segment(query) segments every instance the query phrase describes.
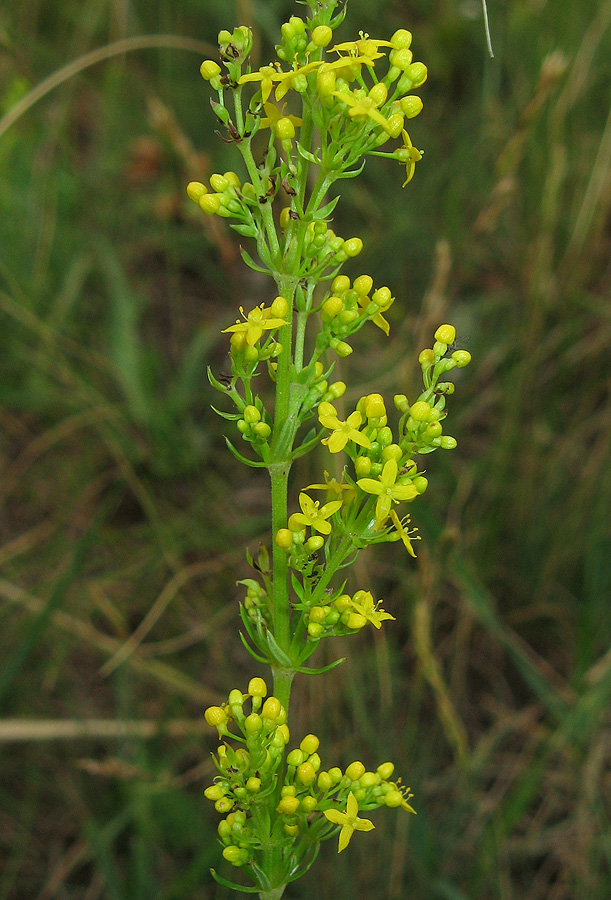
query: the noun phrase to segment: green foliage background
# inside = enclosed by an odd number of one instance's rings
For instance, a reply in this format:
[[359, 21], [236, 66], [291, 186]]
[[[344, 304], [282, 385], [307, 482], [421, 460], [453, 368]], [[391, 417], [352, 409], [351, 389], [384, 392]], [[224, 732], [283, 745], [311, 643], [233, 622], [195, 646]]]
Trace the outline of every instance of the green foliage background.
[[[353, 399], [368, 391], [415, 393], [418, 353], [440, 321], [452, 321], [474, 364], [460, 374], [449, 422], [459, 448], [427, 459], [430, 489], [412, 513], [422, 535], [416, 564], [392, 544], [370, 553], [354, 582], [374, 591], [398, 622], [325, 652], [353, 656], [332, 674], [296, 684], [292, 734], [319, 733], [328, 765], [393, 758], [415, 791], [416, 819], [387, 812], [339, 858], [327, 844], [315, 869], [287, 897], [452, 900], [605, 900], [611, 895], [611, 409], [611, 175], [611, 3], [607, 0], [490, 0], [495, 59], [487, 59], [480, 4], [474, 0], [351, 0], [344, 38], [361, 29], [381, 39], [400, 26], [413, 30], [416, 55], [430, 66], [423, 113], [409, 131], [425, 155], [409, 188], [400, 192], [401, 169], [373, 159], [360, 179], [346, 183], [336, 222], [340, 235], [361, 235], [366, 249], [349, 274], [369, 273], [396, 292], [390, 340], [364, 332], [342, 369]], [[222, 441], [224, 423], [211, 413], [205, 366], [223, 371], [227, 341], [218, 332], [234, 319], [238, 304], [267, 300], [269, 288], [241, 266], [237, 236], [188, 204], [184, 184], [238, 166], [233, 151], [218, 138], [198, 68], [221, 27], [253, 24], [262, 64], [283, 18], [297, 11], [291, 2], [255, 0], [23, 0], [0, 9], [0, 114], [0, 140], [0, 900], [152, 900], [225, 898], [207, 872], [220, 861], [215, 814], [200, 793], [210, 780], [213, 737], [201, 723], [203, 708], [255, 675], [237, 637], [237, 577], [248, 576], [243, 552], [265, 536], [268, 500], [265, 476], [237, 470]], [[296, 485], [320, 479], [323, 455], [296, 472]], [[165, 48], [112, 43], [143, 35], [167, 35]], [[26, 720], [27, 740], [15, 741], [13, 719]], [[107, 46], [109, 57], [92, 65], [90, 52]], [[159, 724], [144, 738], [130, 723]], [[38, 85], [44, 96], [27, 109], [26, 98]], [[78, 58], [80, 71], [70, 77], [60, 69]]]

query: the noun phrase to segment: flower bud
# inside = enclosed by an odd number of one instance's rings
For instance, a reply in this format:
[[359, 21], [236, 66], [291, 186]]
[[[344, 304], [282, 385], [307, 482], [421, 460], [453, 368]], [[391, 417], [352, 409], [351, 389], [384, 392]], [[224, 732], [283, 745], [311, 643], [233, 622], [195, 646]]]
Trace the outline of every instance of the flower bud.
[[306, 786], [308, 786], [313, 783], [316, 778], [316, 772], [313, 765], [309, 762], [305, 762], [297, 767], [297, 777], [300, 782]]
[[359, 630], [364, 627], [367, 623], [367, 619], [362, 615], [356, 612], [350, 612], [347, 616], [345, 624], [349, 629]]
[[301, 765], [305, 760], [306, 756], [302, 750], [296, 748], [290, 752], [287, 756], [286, 761], [288, 765], [297, 766]]
[[225, 794], [225, 790], [218, 784], [214, 784], [205, 789], [204, 796], [208, 799], [212, 801], [216, 801], [222, 798]]
[[274, 696], [270, 696], [265, 701], [261, 710], [261, 715], [265, 718], [274, 720], [277, 719], [281, 712], [282, 706], [279, 700]]
[[287, 140], [289, 141], [295, 139], [295, 126], [289, 117], [280, 117], [273, 126], [273, 130], [278, 138], [283, 141]]
[[412, 33], [405, 29], [398, 29], [393, 35], [390, 42], [395, 49], [406, 49], [410, 47], [412, 40]]
[[413, 479], [412, 484], [416, 489], [419, 495], [423, 494], [426, 490], [428, 486], [428, 479], [424, 476], [420, 475]]
[[396, 808], [400, 806], [403, 801], [403, 796], [398, 790], [394, 789], [384, 794], [384, 804], [388, 807], [392, 808]]
[[211, 706], [205, 710], [204, 717], [208, 725], [215, 727], [226, 724], [228, 718], [226, 710], [218, 706]]
[[208, 190], [205, 185], [199, 182], [190, 182], [187, 186], [186, 192], [190, 199], [197, 203], [199, 203], [200, 198], [204, 195], [207, 194]]
[[425, 422], [429, 420], [431, 410], [431, 406], [425, 401], [418, 401], [411, 406], [410, 411], [410, 415], [416, 422]]
[[311, 796], [305, 796], [300, 803], [300, 810], [306, 813], [311, 813], [316, 809], [317, 805], [317, 801], [315, 797]]
[[454, 326], [445, 324], [438, 327], [434, 334], [435, 340], [447, 345], [453, 344], [456, 339], [456, 331]]
[[333, 31], [329, 26], [321, 25], [313, 29], [311, 36], [312, 42], [318, 47], [325, 47], [329, 44], [333, 37]]
[[387, 98], [388, 90], [386, 86], [383, 82], [379, 82], [372, 87], [369, 91], [368, 96], [376, 106], [380, 106], [384, 104]]
[[343, 309], [343, 302], [338, 296], [331, 296], [322, 304], [321, 311], [324, 319], [328, 321], [332, 319], [340, 313]]
[[225, 192], [229, 187], [229, 183], [222, 175], [218, 174], [214, 174], [210, 176], [210, 184], [213, 190], [219, 193]]
[[248, 692], [251, 696], [263, 698], [267, 696], [268, 690], [266, 683], [261, 677], [254, 677], [250, 679], [248, 686]]
[[298, 811], [300, 803], [296, 797], [286, 796], [281, 799], [281, 800], [276, 809], [280, 814], [292, 815]]
[[406, 118], [410, 119], [416, 117], [421, 111], [423, 107], [423, 103], [420, 97], [413, 95], [401, 99], [399, 104], [402, 112]]
[[334, 293], [340, 294], [350, 289], [351, 283], [349, 278], [345, 275], [338, 275], [332, 282], [331, 288]]
[[357, 237], [354, 237], [347, 240], [343, 241], [342, 248], [348, 257], [355, 257], [360, 254], [363, 248], [363, 243], [361, 239]]
[[233, 865], [238, 867], [244, 865], [248, 858], [248, 852], [244, 849], [231, 844], [230, 846], [224, 848], [222, 853], [223, 857]]
[[345, 775], [352, 781], [358, 781], [366, 771], [363, 763], [359, 761], [355, 761], [349, 765], [345, 771]]
[[309, 756], [317, 751], [320, 743], [319, 738], [313, 734], [309, 734], [304, 737], [300, 743], [300, 749]]
[[289, 304], [285, 297], [277, 296], [272, 303], [270, 308], [271, 318], [280, 318], [284, 319], [287, 315], [289, 311]]
[[368, 275], [362, 275], [354, 279], [353, 288], [359, 296], [365, 296], [369, 294], [373, 286], [373, 278]]
[[306, 541], [304, 546], [310, 553], [314, 553], [320, 550], [324, 545], [324, 538], [319, 535], [314, 535]]
[[209, 81], [221, 74], [221, 68], [215, 61], [207, 60], [200, 65], [200, 72], [204, 80]]
[[244, 728], [247, 734], [251, 735], [256, 733], [262, 729], [263, 725], [261, 717], [256, 713], [252, 713], [248, 716], [247, 716], [244, 722]]
[[201, 195], [199, 199], [199, 204], [201, 208], [206, 214], [211, 215], [218, 213], [221, 205], [219, 194], [208, 194]]
[[454, 359], [456, 363], [457, 367], [462, 368], [469, 364], [471, 360], [471, 355], [468, 351], [464, 350], [457, 350], [452, 353], [452, 359]]
[[331, 776], [328, 772], [324, 771], [318, 774], [317, 783], [318, 788], [322, 791], [325, 792], [329, 790], [333, 787], [334, 782]]
[[418, 360], [423, 370], [429, 367], [434, 364], [435, 360], [435, 355], [432, 349], [423, 349], [418, 356]]
[[426, 82], [428, 73], [427, 68], [422, 62], [414, 62], [405, 71], [406, 77], [410, 79], [414, 87], [419, 87]]
[[335, 351], [340, 358], [345, 358], [350, 355], [353, 351], [353, 349], [350, 345], [343, 341], [339, 341], [334, 347]]
[[287, 550], [291, 548], [293, 543], [293, 532], [288, 529], [279, 529], [275, 537], [275, 544], [283, 549]]
[[355, 462], [355, 470], [357, 477], [361, 478], [366, 477], [370, 474], [372, 462], [370, 458], [365, 456], [359, 456]]

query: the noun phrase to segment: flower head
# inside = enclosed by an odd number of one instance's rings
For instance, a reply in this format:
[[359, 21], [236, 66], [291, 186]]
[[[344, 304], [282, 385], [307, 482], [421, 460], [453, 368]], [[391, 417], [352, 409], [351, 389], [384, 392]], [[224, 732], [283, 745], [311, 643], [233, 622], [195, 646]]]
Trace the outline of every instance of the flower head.
[[[410, 517], [406, 515], [401, 521], [394, 509], [390, 509], [390, 517], [400, 538], [403, 542], [408, 552], [412, 557], [416, 558], [416, 554], [413, 548], [411, 540], [412, 536], [417, 529], [408, 530], [407, 526], [409, 525]], [[419, 536], [414, 539], [418, 540]]]
[[357, 484], [364, 492], [379, 496], [376, 506], [376, 527], [380, 527], [389, 516], [393, 502], [397, 502], [413, 500], [417, 495], [417, 491], [413, 484], [402, 485], [396, 483], [398, 472], [398, 465], [396, 459], [390, 459], [385, 464], [382, 472], [378, 479], [362, 478], [357, 481]]
[[312, 484], [307, 486], [305, 490], [313, 489], [320, 490], [326, 490], [327, 494], [327, 501], [337, 498], [341, 498], [350, 501], [356, 496], [356, 489], [350, 484], [344, 483], [343, 481], [339, 482], [334, 478], [330, 478], [328, 472], [324, 470], [325, 483]]
[[341, 508], [343, 500], [331, 501], [320, 507], [319, 501], [314, 501], [302, 491], [299, 496], [299, 502], [302, 512], [291, 515], [288, 524], [290, 529], [294, 531], [304, 526], [308, 526], [323, 534], [329, 535], [331, 531], [331, 524], [326, 520]]
[[280, 109], [272, 103], [264, 102], [264, 109], [266, 116], [260, 120], [260, 128], [264, 129], [266, 128], [275, 129], [279, 121], [283, 119], [287, 119], [295, 126], [300, 126], [302, 123], [302, 119], [293, 115], [286, 116], [284, 112], [285, 104]]
[[415, 164], [422, 159], [422, 152], [413, 146], [410, 136], [404, 128], [401, 133], [405, 144], [395, 152], [395, 157], [403, 164], [405, 164], [407, 177], [402, 186], [403, 188], [412, 180], [415, 170]]
[[[369, 438], [358, 430], [363, 420], [361, 413], [357, 411], [353, 412], [344, 423], [334, 414], [324, 414], [328, 411], [323, 407], [322, 412], [319, 407], [319, 421], [324, 427], [332, 430], [331, 435], [322, 441], [328, 448], [331, 453], [337, 453], [344, 449], [348, 442], [352, 441], [367, 448], [372, 447]], [[329, 403], [329, 411], [333, 408]]]
[[246, 315], [242, 307], [240, 307], [240, 311], [245, 318], [245, 322], [236, 321], [236, 324], [223, 330], [224, 333], [244, 334], [248, 345], [253, 347], [261, 337], [265, 330], [271, 330], [279, 328], [287, 324], [286, 320], [279, 318], [271, 317], [271, 308], [265, 308], [262, 303], [260, 306], [256, 307]]
[[352, 599], [351, 605], [354, 610], [361, 615], [377, 629], [381, 629], [381, 622], [385, 620], [395, 620], [395, 617], [381, 609], [374, 601], [371, 592], [361, 591], [356, 592]]
[[336, 809], [325, 810], [324, 814], [327, 819], [334, 824], [342, 826], [339, 836], [338, 853], [345, 849], [355, 831], [362, 831], [366, 832], [372, 830], [375, 826], [369, 819], [363, 819], [358, 817], [358, 803], [353, 793], [351, 791], [348, 796], [347, 803], [346, 812], [343, 813]]
[[351, 118], [370, 118], [373, 122], [382, 127], [385, 131], [390, 132], [390, 127], [388, 121], [378, 110], [376, 101], [368, 96], [358, 96], [360, 92], [348, 94], [341, 91], [335, 91], [331, 93], [349, 107], [348, 113]]

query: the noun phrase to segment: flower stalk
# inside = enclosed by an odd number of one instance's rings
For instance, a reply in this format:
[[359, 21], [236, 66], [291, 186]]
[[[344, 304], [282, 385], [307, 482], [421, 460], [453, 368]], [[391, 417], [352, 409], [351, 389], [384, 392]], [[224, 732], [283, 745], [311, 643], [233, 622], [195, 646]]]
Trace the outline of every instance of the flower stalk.
[[[374, 287], [372, 276], [343, 274], [363, 249], [360, 237], [339, 237], [330, 226], [337, 199], [329, 201], [328, 191], [338, 180], [358, 176], [368, 156], [383, 157], [405, 165], [408, 184], [421, 157], [404, 126], [422, 110], [421, 98], [413, 92], [426, 81], [426, 66], [413, 60], [411, 32], [401, 28], [385, 41], [363, 35], [335, 44], [335, 33], [345, 18], [336, 0], [310, 0], [308, 18], [293, 16], [282, 27], [276, 60], [253, 71], [250, 60], [252, 33], [244, 26], [219, 33], [220, 62], [205, 60], [200, 72], [217, 96], [212, 109], [243, 157], [246, 182], [235, 171], [212, 175], [209, 186], [193, 180], [186, 192], [205, 214], [221, 216], [249, 245], [242, 250], [245, 263], [269, 278], [274, 294], [223, 330], [229, 337], [230, 378], [222, 382], [209, 372], [211, 383], [234, 408], [219, 412], [236, 431], [226, 438], [229, 449], [245, 465], [268, 468], [271, 487], [271, 536], [255, 558], [247, 555], [254, 575], [239, 582], [247, 589], [240, 609], [244, 644], [256, 661], [272, 670], [272, 693], [263, 677], [252, 677], [245, 691], [234, 687], [223, 704], [206, 709], [205, 719], [220, 737], [214, 760], [218, 775], [204, 793], [222, 817], [217, 830], [224, 860], [241, 873], [239, 883], [213, 872], [221, 884], [274, 900], [312, 865], [322, 841], [337, 837], [342, 852], [356, 833], [370, 831], [375, 825], [360, 813], [384, 807], [413, 813], [410, 789], [393, 777], [394, 763], [384, 762], [369, 771], [361, 761], [324, 768], [317, 735], [311, 733], [294, 742], [289, 729], [291, 687], [297, 674], [321, 675], [343, 661], [318, 669], [308, 663], [322, 640], [388, 626], [395, 618], [366, 586], [350, 587], [343, 573], [365, 547], [382, 542], [400, 542], [412, 558], [417, 535], [405, 510], [427, 490], [421, 458], [437, 449], [453, 449], [457, 441], [442, 431], [453, 383], [441, 380], [446, 373], [469, 364], [469, 353], [454, 349], [455, 331], [451, 324], [438, 327], [431, 346], [419, 354], [424, 390], [410, 403], [403, 393], [394, 396], [390, 419], [384, 398], [377, 392], [360, 397], [354, 408], [341, 415], [336, 405], [347, 391], [345, 382], [331, 380], [335, 361], [352, 355], [355, 336], [370, 323], [388, 336], [392, 322], [385, 317], [396, 299], [387, 286]], [[290, 481], [294, 461], [314, 451], [343, 459], [343, 476], [299, 488]]]

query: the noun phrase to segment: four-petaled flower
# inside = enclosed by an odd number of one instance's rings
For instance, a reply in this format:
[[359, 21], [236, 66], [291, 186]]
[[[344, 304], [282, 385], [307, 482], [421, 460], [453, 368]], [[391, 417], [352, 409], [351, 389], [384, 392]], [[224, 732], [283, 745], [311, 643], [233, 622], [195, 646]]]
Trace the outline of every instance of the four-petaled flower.
[[392, 129], [387, 120], [379, 111], [374, 100], [368, 96], [360, 97], [340, 91], [335, 91], [331, 93], [349, 107], [348, 113], [351, 118], [363, 117], [372, 119], [377, 124], [381, 126], [386, 132], [390, 134]]
[[303, 513], [295, 513], [291, 515], [288, 522], [288, 526], [291, 531], [295, 531], [299, 530], [304, 526], [309, 526], [322, 534], [328, 535], [331, 531], [331, 524], [326, 520], [341, 508], [343, 500], [332, 501], [327, 503], [321, 507], [319, 501], [314, 501], [302, 491], [299, 496], [299, 504]]
[[328, 472], [324, 470], [325, 483], [313, 484], [306, 486], [305, 490], [313, 489], [320, 490], [325, 490], [327, 493], [327, 501], [341, 497], [346, 499], [349, 503], [356, 495], [356, 490], [353, 485], [342, 482], [338, 482], [335, 478], [330, 478]]
[[238, 80], [238, 84], [242, 84], [257, 81], [261, 81], [262, 102], [265, 104], [267, 101], [273, 88], [273, 82], [277, 79], [278, 71], [273, 65], [262, 66], [257, 72], [242, 75]]
[[374, 824], [368, 819], [363, 819], [358, 817], [358, 803], [353, 793], [351, 791], [348, 796], [346, 811], [347, 812], [343, 813], [336, 809], [324, 810], [324, 814], [327, 819], [334, 824], [342, 826], [339, 836], [338, 853], [345, 849], [355, 831], [361, 831], [366, 832], [375, 828]]
[[[395, 526], [396, 530], [404, 544], [408, 552], [412, 557], [417, 558], [411, 542], [411, 535], [418, 529], [407, 530], [405, 526], [409, 525], [410, 517], [406, 516], [402, 521], [398, 516], [394, 509], [390, 509], [390, 516], [391, 520]], [[414, 539], [419, 539], [418, 537]]]
[[415, 164], [422, 159], [422, 152], [413, 146], [410, 136], [404, 128], [402, 134], [404, 145], [395, 152], [395, 157], [400, 163], [405, 165], [407, 177], [402, 186], [403, 188], [412, 180], [415, 170]]
[[380, 527], [388, 518], [393, 502], [409, 501], [414, 499], [418, 493], [413, 484], [402, 485], [396, 483], [398, 471], [398, 465], [396, 459], [390, 459], [384, 465], [383, 470], [378, 480], [363, 478], [357, 481], [358, 486], [367, 493], [378, 495], [378, 500], [376, 506], [376, 527]]
[[346, 445], [349, 441], [353, 441], [363, 447], [370, 448], [371, 444], [369, 438], [358, 430], [363, 420], [361, 413], [355, 410], [343, 423], [335, 414], [329, 414], [319, 413], [319, 421], [324, 427], [332, 430], [332, 434], [328, 438], [323, 439], [322, 443], [327, 445], [330, 453], [337, 453], [344, 449]]
[[293, 86], [296, 79], [301, 76], [306, 76], [322, 64], [322, 61], [313, 61], [303, 66], [294, 68], [287, 72], [273, 65], [263, 66], [256, 72], [246, 74], [241, 76], [238, 81], [239, 84], [261, 81], [262, 102], [266, 104], [273, 89], [274, 81], [278, 83], [275, 96], [279, 102]]
[[286, 320], [279, 318], [274, 318], [270, 316], [271, 308], [266, 308], [261, 304], [245, 315], [243, 307], [240, 307], [240, 311], [245, 318], [245, 322], [236, 321], [236, 324], [224, 329], [222, 333], [244, 333], [246, 336], [246, 341], [249, 346], [253, 347], [261, 337], [265, 330], [271, 330], [279, 328], [287, 324]]
[[381, 40], [370, 39], [368, 35], [360, 31], [360, 40], [344, 42], [334, 45], [329, 52], [336, 52], [340, 53], [345, 52], [354, 57], [361, 56], [365, 56], [374, 60], [384, 56], [379, 51], [379, 46], [393, 47], [392, 43], [387, 41]]
[[264, 105], [264, 110], [266, 114], [266, 117], [260, 120], [260, 128], [264, 129], [269, 128], [273, 129], [280, 119], [288, 118], [294, 126], [300, 126], [302, 123], [302, 119], [296, 116], [292, 115], [285, 116], [284, 111], [286, 104], [283, 105], [281, 110], [272, 103], [265, 102]]
[[[276, 101], [280, 101], [284, 97], [289, 90], [295, 88], [295, 84], [297, 80], [309, 74], [318, 67], [323, 64], [323, 60], [316, 60], [299, 67], [295, 66], [293, 69], [287, 72], [278, 73], [274, 80], [279, 82], [275, 92]], [[304, 89], [308, 82], [303, 82]]]
[[[390, 331], [390, 324], [384, 317], [381, 311], [379, 311], [371, 317], [371, 321], [378, 327], [388, 336]], [[359, 306], [366, 312], [371, 300], [368, 296], [359, 296], [358, 299]]]
[[381, 609], [374, 601], [371, 592], [359, 590], [352, 598], [351, 607], [357, 612], [365, 618], [377, 629], [381, 629], [381, 622], [385, 620], [395, 620], [395, 617]]

